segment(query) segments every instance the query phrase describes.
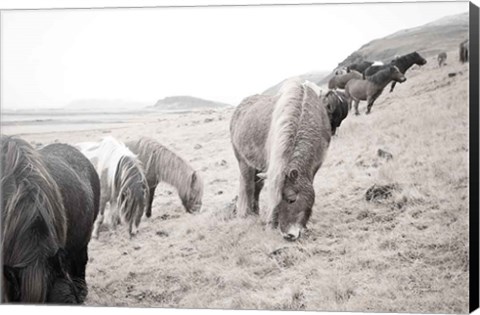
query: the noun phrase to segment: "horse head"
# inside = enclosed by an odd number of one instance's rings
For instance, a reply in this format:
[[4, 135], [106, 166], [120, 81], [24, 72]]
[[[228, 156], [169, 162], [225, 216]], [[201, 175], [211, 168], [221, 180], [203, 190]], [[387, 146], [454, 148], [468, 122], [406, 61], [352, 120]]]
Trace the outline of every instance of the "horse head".
[[414, 54], [415, 60], [415, 64], [419, 65], [422, 66], [420, 65], [425, 65], [427, 62], [427, 60], [421, 56], [418, 52], [415, 51]]
[[182, 202], [185, 208], [188, 213], [192, 213], [199, 212], [201, 208], [202, 204], [203, 192], [203, 182], [201, 178], [195, 170], [190, 177], [188, 183], [189, 183], [189, 187], [187, 191], [187, 195], [182, 197]]
[[291, 168], [285, 176], [285, 179], [282, 191], [282, 199], [275, 209], [274, 214], [273, 223], [276, 228], [278, 226], [282, 235], [286, 240], [293, 241], [299, 238], [306, 227], [306, 225], [311, 215], [312, 209], [314, 203], [315, 195], [312, 183], [298, 168]]
[[336, 130], [341, 124], [341, 123], [346, 117], [348, 113], [348, 102], [346, 98], [338, 92], [333, 90], [329, 90], [325, 95], [322, 100], [326, 107], [329, 118], [330, 119], [332, 135], [335, 135]]

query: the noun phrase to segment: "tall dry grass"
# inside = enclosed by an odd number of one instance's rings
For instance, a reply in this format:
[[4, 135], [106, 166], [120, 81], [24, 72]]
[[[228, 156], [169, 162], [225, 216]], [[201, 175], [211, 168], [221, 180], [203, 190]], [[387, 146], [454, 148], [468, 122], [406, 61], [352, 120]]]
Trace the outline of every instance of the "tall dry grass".
[[[326, 161], [315, 179], [316, 201], [307, 233], [298, 242], [290, 243], [283, 240], [277, 231], [272, 231], [261, 224], [257, 218], [239, 219], [231, 216], [229, 203], [237, 191], [238, 169], [230, 147], [228, 132], [229, 112], [224, 113], [224, 119], [206, 123], [191, 121], [182, 125], [181, 117], [177, 120], [176, 133], [160, 130], [157, 138], [172, 145], [201, 171], [206, 183], [204, 208], [201, 214], [191, 216], [184, 212], [172, 188], [165, 186], [157, 192], [152, 220], [143, 222], [138, 237], [130, 241], [124, 231], [108, 231], [91, 244], [87, 280], [90, 285], [88, 304], [201, 308], [324, 310], [348, 311], [429, 312], [453, 313], [466, 312], [468, 307], [468, 66], [454, 62], [439, 70], [432, 59], [426, 66], [409, 72], [407, 82], [397, 86], [393, 93], [386, 92], [377, 100], [371, 115], [349, 116], [332, 141]], [[393, 184], [397, 187], [390, 198], [377, 202], [366, 202], [365, 191], [374, 184]], [[393, 153], [392, 161], [377, 156], [378, 148]], [[448, 78], [448, 72], [460, 72], [456, 77]], [[194, 143], [201, 144], [202, 148], [192, 151]]]

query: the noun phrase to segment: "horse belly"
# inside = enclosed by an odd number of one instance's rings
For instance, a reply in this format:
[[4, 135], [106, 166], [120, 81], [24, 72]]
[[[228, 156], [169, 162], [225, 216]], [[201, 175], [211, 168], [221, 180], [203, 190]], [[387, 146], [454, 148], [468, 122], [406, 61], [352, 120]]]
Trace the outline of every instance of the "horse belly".
[[232, 132], [232, 144], [234, 148], [237, 159], [241, 159], [250, 166], [259, 170], [266, 170], [266, 148], [269, 129], [271, 121], [272, 108], [267, 106], [257, 106], [251, 105], [249, 109], [239, 114], [235, 120], [232, 120], [232, 124], [231, 128]]

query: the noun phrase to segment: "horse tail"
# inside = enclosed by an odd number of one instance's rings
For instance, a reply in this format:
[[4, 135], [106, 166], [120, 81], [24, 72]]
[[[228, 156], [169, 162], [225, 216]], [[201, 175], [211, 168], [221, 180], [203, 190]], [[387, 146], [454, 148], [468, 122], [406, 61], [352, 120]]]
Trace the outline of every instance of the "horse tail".
[[294, 148], [299, 125], [303, 114], [303, 105], [305, 94], [304, 88], [300, 80], [296, 79], [291, 79], [283, 84], [281, 91], [282, 93], [276, 103], [273, 111], [271, 125], [268, 137], [268, 163], [267, 178], [269, 182], [268, 197], [269, 201], [268, 204], [270, 209], [268, 215], [273, 214], [273, 210], [281, 202], [283, 186], [288, 165], [291, 160]]

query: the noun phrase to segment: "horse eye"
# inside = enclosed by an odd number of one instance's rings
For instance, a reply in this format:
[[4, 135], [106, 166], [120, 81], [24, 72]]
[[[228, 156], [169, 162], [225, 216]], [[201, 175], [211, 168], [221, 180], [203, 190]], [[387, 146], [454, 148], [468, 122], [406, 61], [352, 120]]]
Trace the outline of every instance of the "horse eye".
[[293, 204], [296, 200], [296, 198], [294, 199], [287, 199], [287, 201], [289, 204]]

